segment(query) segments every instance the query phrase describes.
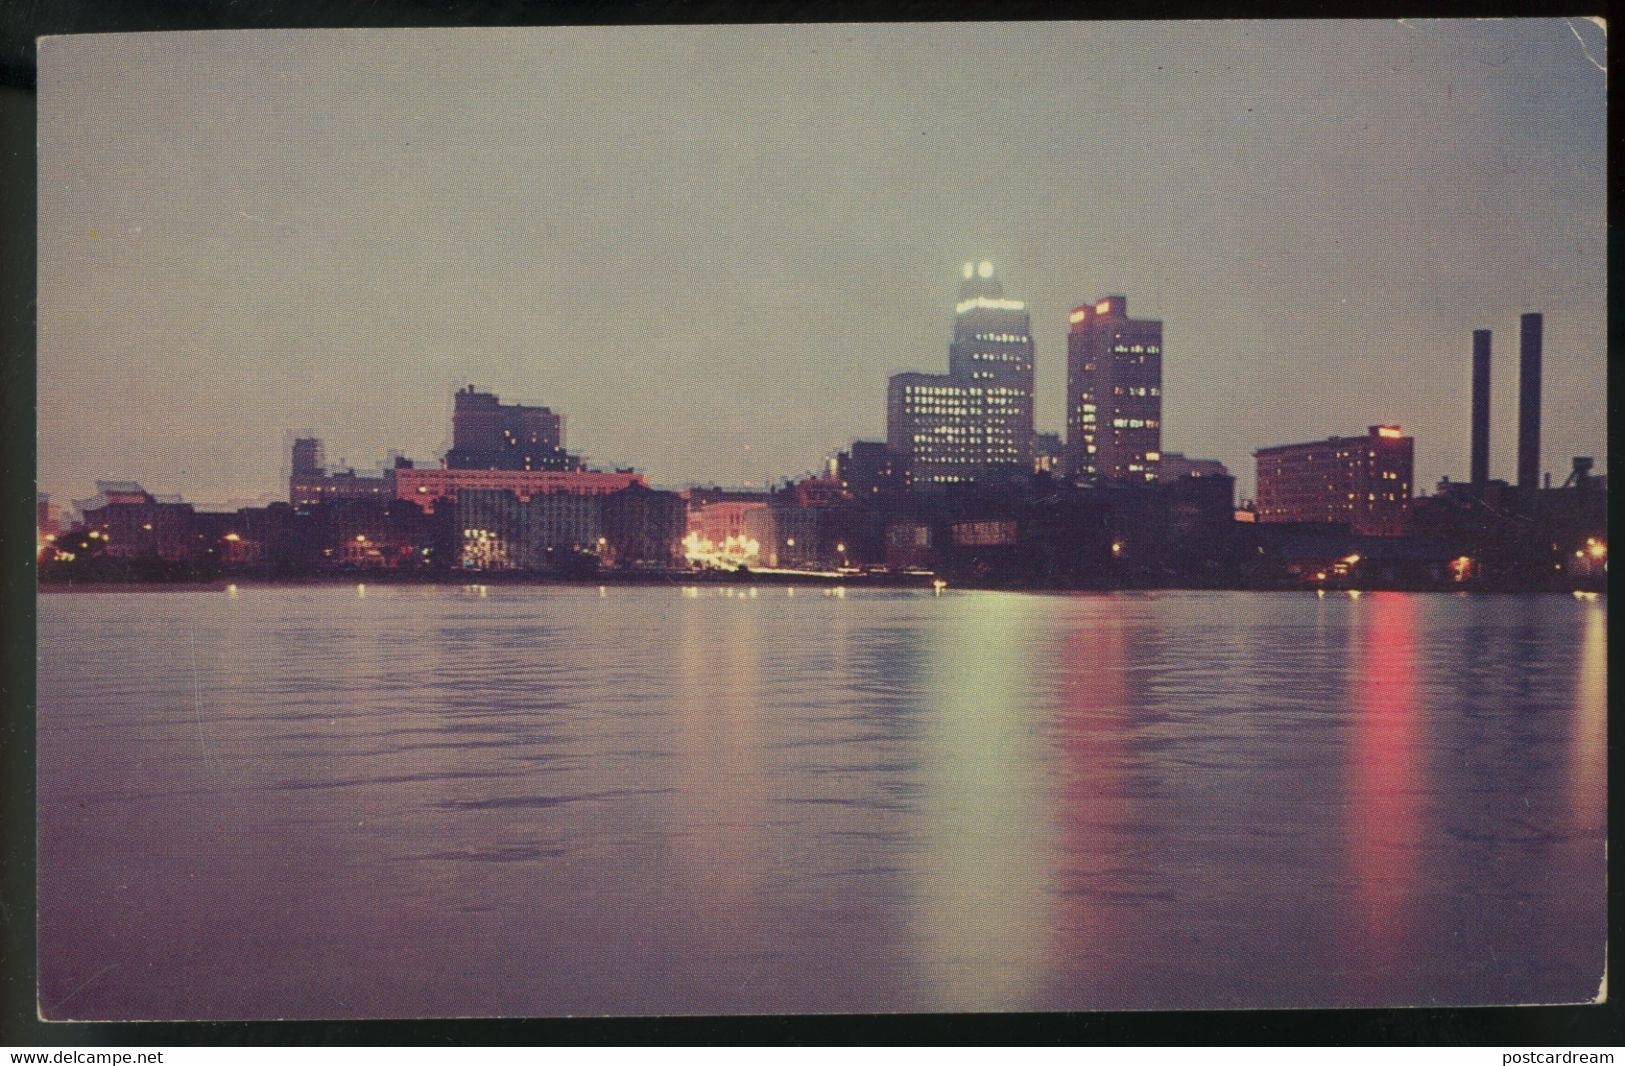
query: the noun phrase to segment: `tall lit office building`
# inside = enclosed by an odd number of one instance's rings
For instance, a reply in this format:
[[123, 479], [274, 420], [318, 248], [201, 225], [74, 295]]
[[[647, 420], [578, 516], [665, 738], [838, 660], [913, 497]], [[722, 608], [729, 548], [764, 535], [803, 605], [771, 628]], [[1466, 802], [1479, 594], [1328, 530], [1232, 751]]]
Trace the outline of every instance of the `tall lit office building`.
[[1154, 481], [1158, 477], [1161, 449], [1162, 322], [1128, 318], [1125, 296], [1109, 296], [1071, 311], [1068, 344], [1067, 462], [1071, 476], [1103, 480]]
[[1032, 468], [1034, 351], [1025, 303], [1005, 298], [990, 262], [965, 263], [947, 374], [902, 373], [890, 378], [888, 393], [888, 448], [903, 459], [911, 487], [928, 488], [1029, 473]]

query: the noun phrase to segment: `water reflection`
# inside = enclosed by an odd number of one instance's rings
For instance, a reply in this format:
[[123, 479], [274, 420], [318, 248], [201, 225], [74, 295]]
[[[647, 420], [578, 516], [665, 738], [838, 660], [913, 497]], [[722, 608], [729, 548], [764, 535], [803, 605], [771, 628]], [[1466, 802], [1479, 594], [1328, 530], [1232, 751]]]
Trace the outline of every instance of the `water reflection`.
[[1364, 964], [1380, 970], [1399, 966], [1413, 937], [1411, 899], [1421, 859], [1421, 726], [1416, 694], [1416, 597], [1378, 591], [1362, 601], [1350, 624], [1352, 741], [1349, 748], [1348, 843], [1355, 893], [1355, 910], [1348, 916], [1358, 937], [1356, 956], [1365, 955]]
[[1581, 629], [1574, 720], [1569, 771], [1571, 803], [1575, 828], [1581, 832], [1599, 832], [1604, 829], [1606, 808], [1607, 730], [1607, 627], [1606, 606], [1588, 601], [1583, 608], [1584, 618]]
[[1037, 599], [1007, 593], [963, 593], [943, 600], [925, 667], [927, 682], [922, 743], [923, 854], [918, 864], [918, 955], [933, 1010], [1020, 1009], [1049, 969], [1051, 849], [1030, 706], [1031, 649], [1038, 640]]
[[680, 674], [673, 689], [677, 761], [675, 781], [679, 820], [665, 844], [670, 848], [682, 887], [673, 895], [689, 909], [687, 949], [697, 954], [692, 993], [701, 1009], [722, 1010], [721, 989], [749, 978], [728, 962], [730, 952], [748, 951], [768, 939], [759, 906], [762, 889], [767, 782], [763, 772], [762, 718], [772, 712], [761, 698], [757, 635], [753, 617], [716, 600], [680, 615]]
[[1134, 938], [1139, 910], [1133, 903], [1136, 886], [1124, 882], [1124, 874], [1143, 859], [1152, 842], [1134, 835], [1135, 800], [1125, 771], [1130, 733], [1126, 623], [1118, 612], [1091, 610], [1063, 630], [1051, 649], [1059, 674], [1054, 737], [1064, 760], [1056, 792], [1055, 825], [1067, 863], [1056, 881], [1055, 953], [1074, 995], [1126, 980], [1128, 965], [1116, 946]]
[[199, 595], [45, 596], [40, 603], [39, 846], [41, 1002], [53, 1016], [93, 1018], [1060, 1009], [1569, 1001], [1594, 995], [1604, 964], [1606, 606], [1568, 597], [1259, 596], [1239, 594], [1035, 596], [926, 589], [777, 592], [710, 588], [370, 588], [364, 600], [348, 584]]

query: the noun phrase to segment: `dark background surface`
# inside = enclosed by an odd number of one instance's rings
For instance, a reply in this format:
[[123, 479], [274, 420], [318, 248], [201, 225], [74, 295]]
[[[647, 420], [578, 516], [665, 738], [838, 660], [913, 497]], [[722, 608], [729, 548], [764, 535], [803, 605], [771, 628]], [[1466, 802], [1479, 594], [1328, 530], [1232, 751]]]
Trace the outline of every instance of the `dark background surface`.
[[[214, 1024], [42, 1024], [36, 1020], [34, 988], [34, 596], [31, 546], [35, 460], [34, 361], [35, 195], [34, 38], [52, 34], [251, 28], [752, 22], [883, 21], [989, 17], [1012, 19], [1325, 16], [1488, 16], [1592, 14], [1570, 6], [1470, 3], [1382, 6], [1123, 2], [1102, 8], [1027, 1], [997, 8], [911, 3], [695, 3], [574, 0], [544, 4], [471, 0], [322, 3], [300, 0], [251, 4], [229, 0], [165, 3], [148, 0], [72, 0], [54, 4], [23, 1], [0, 6], [0, 329], [0, 403], [8, 440], [0, 455], [5, 497], [3, 593], [8, 624], [0, 673], [0, 774], [5, 790], [0, 830], [0, 986], [0, 1044], [43, 1046], [332, 1043], [374, 1044], [833, 1043], [1455, 1044], [1577, 1046], [1619, 1043], [1618, 1006], [1370, 1011], [1218, 1012], [1060, 1015], [610, 1019]], [[1611, 909], [1611, 943], [1619, 914]]]

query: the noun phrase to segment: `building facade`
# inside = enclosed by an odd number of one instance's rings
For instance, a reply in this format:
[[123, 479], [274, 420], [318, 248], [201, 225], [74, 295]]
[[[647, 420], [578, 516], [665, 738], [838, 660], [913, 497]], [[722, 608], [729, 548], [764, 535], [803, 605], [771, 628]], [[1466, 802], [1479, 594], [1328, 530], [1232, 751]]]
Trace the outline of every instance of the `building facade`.
[[394, 471], [394, 489], [396, 497], [417, 503], [427, 513], [433, 513], [437, 500], [455, 501], [461, 491], [486, 489], [512, 492], [523, 500], [535, 495], [561, 492], [588, 495], [613, 493], [634, 485], [645, 485], [643, 475], [633, 472], [461, 469], [432, 470], [406, 468]]
[[562, 566], [567, 558], [579, 554], [596, 554], [603, 548], [602, 496], [562, 492], [535, 494], [524, 500], [510, 490], [466, 489], [460, 492], [455, 503], [457, 526], [462, 538], [462, 565], [466, 568], [489, 569], [546, 570]]
[[903, 373], [892, 376], [888, 384], [887, 446], [902, 463], [908, 484], [915, 489], [945, 487], [952, 484], [1001, 479], [1032, 470], [1034, 350], [1025, 303], [1006, 298], [989, 262], [978, 264], [965, 264], [946, 374]]
[[1071, 311], [1067, 363], [1067, 463], [1071, 476], [1091, 480], [1151, 482], [1158, 478], [1161, 455], [1162, 322], [1128, 318], [1126, 297], [1109, 296]]
[[753, 512], [746, 518], [746, 535], [757, 547], [759, 566], [778, 568], [805, 568], [820, 565], [827, 561], [821, 547], [820, 509], [798, 505], [793, 500], [779, 499]]
[[571, 471], [582, 468], [581, 461], [564, 450], [564, 417], [546, 407], [501, 403], [495, 394], [480, 392], [469, 386], [455, 393], [453, 417], [453, 446], [446, 456], [446, 466], [451, 469], [511, 470], [516, 471], [541, 470]]
[[1412, 496], [1414, 441], [1395, 426], [1372, 426], [1365, 437], [1333, 437], [1325, 440], [1267, 448], [1257, 451], [1257, 515], [1260, 522], [1317, 522], [1346, 524], [1355, 534], [1389, 536], [1402, 535]]
[[289, 502], [295, 506], [308, 506], [336, 500], [375, 500], [385, 502], [396, 497], [395, 482], [396, 470], [388, 469], [375, 473], [359, 473], [352, 469], [341, 469], [336, 471], [310, 474], [295, 474], [290, 477]]
[[88, 537], [98, 539], [107, 557], [131, 559], [153, 556], [168, 562], [188, 561], [201, 557], [207, 549], [194, 526], [194, 507], [189, 503], [161, 501], [134, 483], [98, 482], [98, 497], [81, 503], [82, 525]]

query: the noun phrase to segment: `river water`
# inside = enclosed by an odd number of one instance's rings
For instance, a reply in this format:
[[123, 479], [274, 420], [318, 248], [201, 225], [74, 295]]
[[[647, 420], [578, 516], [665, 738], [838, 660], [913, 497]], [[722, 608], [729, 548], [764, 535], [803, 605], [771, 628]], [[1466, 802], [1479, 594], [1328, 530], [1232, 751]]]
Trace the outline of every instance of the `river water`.
[[1582, 1001], [1597, 995], [1605, 964], [1606, 602], [1560, 597], [1210, 593], [1051, 595], [965, 591], [683, 587], [450, 587], [374, 585], [43, 595], [39, 602], [39, 1001], [45, 1017], [84, 1019], [471, 1016], [1408, 1005]]

